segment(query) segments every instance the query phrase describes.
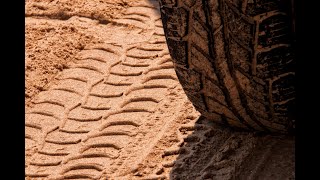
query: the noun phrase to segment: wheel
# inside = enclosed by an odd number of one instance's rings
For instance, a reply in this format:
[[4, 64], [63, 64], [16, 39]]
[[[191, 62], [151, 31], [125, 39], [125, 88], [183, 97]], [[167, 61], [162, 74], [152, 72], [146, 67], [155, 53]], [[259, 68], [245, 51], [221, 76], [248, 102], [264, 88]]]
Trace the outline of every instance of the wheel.
[[295, 89], [294, 85], [295, 79], [295, 58], [293, 49], [294, 45], [293, 6], [293, 0], [274, 0], [270, 1], [264, 0], [205, 0], [201, 1], [191, 0], [160, 0], [162, 19], [168, 47], [173, 60], [177, 75], [188, 97], [198, 111], [202, 113], [205, 117], [237, 129], [242, 129], [281, 133], [293, 133], [295, 128]]

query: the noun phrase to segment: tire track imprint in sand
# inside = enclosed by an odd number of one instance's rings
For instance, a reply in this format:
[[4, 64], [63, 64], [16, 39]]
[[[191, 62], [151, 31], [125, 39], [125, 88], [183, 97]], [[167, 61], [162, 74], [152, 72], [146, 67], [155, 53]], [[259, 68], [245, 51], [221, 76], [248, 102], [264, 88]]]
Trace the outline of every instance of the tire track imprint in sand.
[[[165, 132], [162, 128], [165, 123], [167, 127], [170, 122], [163, 118], [158, 118], [164, 114], [163, 107], [163, 101], [170, 91], [178, 86], [178, 82], [165, 42], [161, 22], [156, 4], [150, 5], [147, 1], [138, 3], [135, 7], [128, 8], [127, 13], [120, 19], [109, 25], [111, 31], [115, 26], [123, 31], [128, 31], [123, 25], [131, 27], [144, 35], [145, 39], [138, 41], [123, 39], [111, 40], [103, 44], [87, 47], [79, 53], [76, 63], [57, 75], [57, 82], [51, 85], [48, 91], [41, 92], [34, 100], [35, 106], [27, 110], [26, 117], [26, 166], [26, 179], [33, 179], [98, 179], [106, 177], [110, 178], [127, 174], [126, 165], [130, 162], [141, 162]], [[144, 156], [133, 151], [136, 147], [145, 147]], [[143, 143], [144, 139], [153, 139], [153, 144]]]

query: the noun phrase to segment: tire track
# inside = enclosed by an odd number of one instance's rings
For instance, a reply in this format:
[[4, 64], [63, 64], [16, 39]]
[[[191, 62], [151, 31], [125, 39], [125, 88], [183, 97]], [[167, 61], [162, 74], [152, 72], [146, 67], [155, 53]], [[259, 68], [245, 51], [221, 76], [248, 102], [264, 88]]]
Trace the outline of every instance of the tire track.
[[[33, 151], [26, 159], [26, 178], [71, 179], [80, 179], [84, 178], [93, 179], [128, 173], [122, 168], [117, 167], [132, 161], [136, 158], [130, 147], [142, 147], [146, 145], [142, 139], [147, 137], [159, 139], [156, 135], [165, 122], [156, 118], [157, 130], [142, 128], [152, 120], [152, 113], [159, 111], [159, 107], [168, 90], [178, 84], [173, 67], [168, 61], [170, 61], [164, 38], [156, 27], [159, 23], [159, 17], [155, 17], [155, 8], [143, 2], [135, 7], [128, 8], [126, 16], [119, 20], [122, 24], [132, 25], [139, 29], [146, 29], [150, 37], [147, 41], [128, 44], [117, 44], [113, 42], [98, 46], [85, 49], [79, 53], [78, 61], [57, 76], [58, 82], [46, 91], [39, 94], [35, 99], [37, 103], [26, 116], [26, 129], [33, 129], [26, 136], [26, 147], [30, 147], [29, 152]], [[31, 140], [38, 140], [36, 145], [27, 143]], [[165, 64], [157, 67], [153, 64]], [[143, 26], [137, 25], [138, 20]], [[153, 95], [156, 89], [158, 94]]]

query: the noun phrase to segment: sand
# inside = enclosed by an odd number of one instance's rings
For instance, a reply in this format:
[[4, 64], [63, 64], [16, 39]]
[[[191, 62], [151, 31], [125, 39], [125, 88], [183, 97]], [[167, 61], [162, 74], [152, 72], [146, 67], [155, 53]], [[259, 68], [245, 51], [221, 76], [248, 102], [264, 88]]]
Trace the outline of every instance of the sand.
[[26, 141], [26, 179], [234, 179], [295, 179], [294, 137], [276, 136], [244, 132], [236, 132], [216, 124], [200, 115], [186, 96], [177, 78], [165, 41], [158, 5], [156, 1], [141, 0], [69, 1], [50, 0], [45, 1], [27, 0], [26, 5], [26, 57], [25, 61]]

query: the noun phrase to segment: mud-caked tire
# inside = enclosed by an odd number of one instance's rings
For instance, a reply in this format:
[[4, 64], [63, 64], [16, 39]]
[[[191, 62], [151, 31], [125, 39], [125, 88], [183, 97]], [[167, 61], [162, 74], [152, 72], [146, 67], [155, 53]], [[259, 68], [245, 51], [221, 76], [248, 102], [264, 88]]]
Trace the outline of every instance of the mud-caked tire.
[[235, 128], [282, 133], [294, 132], [295, 120], [294, 114], [295, 108], [295, 89], [294, 85], [295, 73], [295, 60], [293, 48], [294, 39], [293, 6], [293, 0], [274, 0], [270, 1], [262, 0], [204, 0], [200, 1], [194, 0], [160, 0], [161, 14], [168, 47], [173, 60], [177, 75], [188, 97], [198, 111], [208, 118]]

